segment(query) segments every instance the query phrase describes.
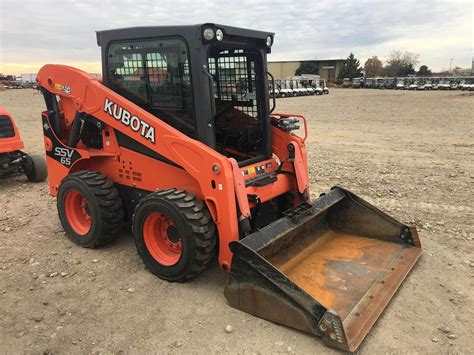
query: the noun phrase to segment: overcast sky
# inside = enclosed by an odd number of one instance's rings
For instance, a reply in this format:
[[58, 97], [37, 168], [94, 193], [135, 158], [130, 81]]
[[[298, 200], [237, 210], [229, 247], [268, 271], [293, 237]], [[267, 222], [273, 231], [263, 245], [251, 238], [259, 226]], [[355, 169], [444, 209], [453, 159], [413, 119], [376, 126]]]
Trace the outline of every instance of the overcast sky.
[[383, 1], [328, 1], [322, 0], [302, 1], [246, 0], [242, 1], [210, 0], [201, 3], [196, 0], [145, 1], [111, 0], [0, 0], [0, 72], [17, 74], [36, 72], [44, 63], [57, 63], [73, 65], [90, 72], [100, 72], [100, 54], [95, 35], [96, 30], [145, 25], [167, 25], [212, 22], [275, 32], [276, 38], [269, 60], [286, 60], [344, 58], [352, 51], [363, 63], [370, 56], [377, 55], [383, 59], [394, 49], [406, 50], [419, 53], [421, 62], [435, 70], [448, 69], [452, 57], [454, 66], [470, 67], [474, 49], [474, 1], [405, 1], [401, 0]]

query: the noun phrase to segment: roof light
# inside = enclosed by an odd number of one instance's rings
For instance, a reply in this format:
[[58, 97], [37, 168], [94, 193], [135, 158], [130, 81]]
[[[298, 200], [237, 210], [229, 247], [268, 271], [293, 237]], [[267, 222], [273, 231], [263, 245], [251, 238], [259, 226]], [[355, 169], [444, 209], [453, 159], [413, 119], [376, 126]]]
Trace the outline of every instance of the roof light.
[[217, 29], [216, 32], [216, 38], [218, 41], [222, 41], [224, 37], [223, 31], [221, 29]]
[[271, 47], [273, 43], [272, 37], [271, 36], [267, 36], [266, 41], [266, 45], [269, 47]]
[[204, 39], [208, 40], [209, 41], [213, 39], [215, 34], [213, 28], [208, 27], [203, 30], [203, 35]]

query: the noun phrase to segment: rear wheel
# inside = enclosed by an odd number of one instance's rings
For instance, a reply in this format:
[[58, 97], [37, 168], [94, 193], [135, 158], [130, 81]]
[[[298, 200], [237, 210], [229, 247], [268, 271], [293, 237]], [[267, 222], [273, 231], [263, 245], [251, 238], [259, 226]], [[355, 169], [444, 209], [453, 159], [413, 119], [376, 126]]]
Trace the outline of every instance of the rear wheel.
[[217, 244], [217, 239], [215, 233], [215, 226], [207, 209], [203, 203], [192, 195], [183, 190], [169, 189], [171, 190], [156, 191], [143, 198], [136, 207], [133, 219], [133, 233], [137, 250], [145, 265], [152, 273], [161, 278], [170, 281], [185, 281], [198, 275], [208, 265], [215, 253]]
[[118, 191], [112, 182], [102, 175], [97, 172], [89, 171], [79, 171], [66, 176], [63, 180], [59, 188], [57, 199], [57, 205], [60, 221], [68, 237], [75, 243], [81, 246], [91, 248], [106, 244], [115, 239], [123, 224], [124, 214], [120, 197]]
[[36, 155], [30, 155], [26, 154], [26, 163], [24, 169], [26, 175], [29, 181], [34, 182], [40, 182], [44, 181], [47, 177], [47, 168], [45, 160], [42, 156]]

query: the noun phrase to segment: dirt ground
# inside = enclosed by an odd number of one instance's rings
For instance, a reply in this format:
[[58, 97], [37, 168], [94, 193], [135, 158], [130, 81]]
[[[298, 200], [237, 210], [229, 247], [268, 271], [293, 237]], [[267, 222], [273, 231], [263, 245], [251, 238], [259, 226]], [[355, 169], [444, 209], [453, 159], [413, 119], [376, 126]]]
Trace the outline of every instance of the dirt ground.
[[[416, 223], [425, 253], [359, 349], [362, 354], [398, 353], [472, 353], [474, 321], [474, 217], [473, 189], [474, 177], [474, 97], [472, 93], [454, 92], [409, 92], [370, 90], [333, 89], [329, 96], [303, 97], [277, 100], [277, 112], [303, 113], [309, 119], [310, 135], [308, 143], [312, 192], [315, 196], [337, 184], [352, 190], [402, 221]], [[57, 216], [55, 200], [48, 195], [47, 183], [33, 184], [20, 176], [0, 181], [0, 353], [299, 353], [335, 354], [312, 336], [253, 317], [229, 307], [223, 295], [226, 276], [215, 264], [194, 281], [183, 284], [166, 283], [146, 271], [127, 231], [112, 245], [96, 250], [80, 249], [65, 238]], [[29, 152], [43, 153], [40, 113], [44, 106], [41, 96], [30, 90], [0, 91], [0, 106], [6, 107], [15, 118]], [[224, 329], [230, 324], [235, 330], [227, 334]]]

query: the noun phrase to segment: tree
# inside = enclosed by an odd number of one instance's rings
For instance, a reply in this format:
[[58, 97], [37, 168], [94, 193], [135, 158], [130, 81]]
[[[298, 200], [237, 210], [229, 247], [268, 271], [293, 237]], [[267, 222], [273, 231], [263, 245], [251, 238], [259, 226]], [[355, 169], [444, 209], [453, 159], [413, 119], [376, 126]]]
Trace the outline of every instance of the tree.
[[414, 68], [419, 62], [419, 54], [414, 53], [406, 51], [402, 53], [400, 50], [396, 50], [391, 53], [387, 62], [387, 66], [385, 67], [384, 74], [388, 76], [405, 76], [416, 73]]
[[377, 56], [373, 56], [373, 57], [367, 59], [367, 60], [364, 65], [364, 69], [366, 73], [366, 77], [374, 77], [382, 74], [383, 66], [383, 64], [381, 60], [379, 60]]
[[342, 80], [344, 78], [348, 78], [352, 79], [358, 77], [362, 77], [362, 69], [360, 65], [360, 61], [359, 60], [355, 58], [354, 54], [351, 52], [350, 54], [344, 62], [343, 66], [339, 72], [338, 77], [339, 80]]
[[314, 74], [319, 75], [319, 65], [314, 61], [303, 61], [295, 72], [295, 75], [308, 74]]
[[418, 76], [431, 76], [432, 74], [431, 70], [429, 69], [427, 65], [421, 65], [417, 73]]

